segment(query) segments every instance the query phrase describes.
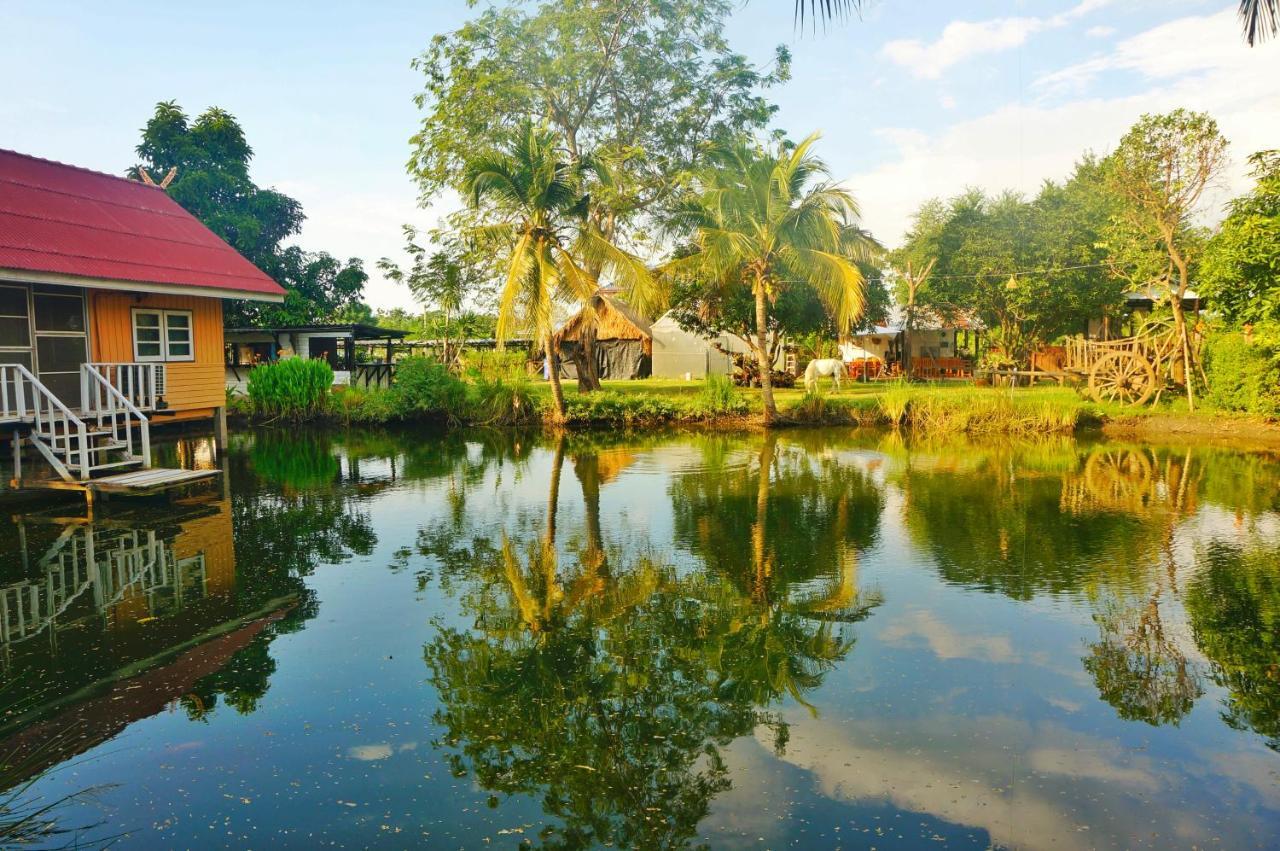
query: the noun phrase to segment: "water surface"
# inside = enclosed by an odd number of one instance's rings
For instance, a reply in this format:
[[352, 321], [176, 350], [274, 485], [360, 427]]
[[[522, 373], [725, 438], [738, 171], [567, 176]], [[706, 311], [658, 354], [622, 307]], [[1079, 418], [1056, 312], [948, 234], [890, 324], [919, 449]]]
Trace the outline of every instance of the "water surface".
[[75, 502], [23, 508], [0, 526], [0, 755], [9, 819], [48, 805], [52, 845], [115, 838], [126, 847], [663, 847], [966, 848], [1277, 847], [1280, 833], [1280, 462], [1213, 448], [1050, 442], [1021, 445], [930, 444], [840, 430], [758, 435], [531, 436], [508, 433], [298, 433], [279, 430], [238, 435], [221, 461], [199, 440], [164, 447], [174, 461], [224, 464], [227, 485], [181, 501], [111, 501], [89, 519]]

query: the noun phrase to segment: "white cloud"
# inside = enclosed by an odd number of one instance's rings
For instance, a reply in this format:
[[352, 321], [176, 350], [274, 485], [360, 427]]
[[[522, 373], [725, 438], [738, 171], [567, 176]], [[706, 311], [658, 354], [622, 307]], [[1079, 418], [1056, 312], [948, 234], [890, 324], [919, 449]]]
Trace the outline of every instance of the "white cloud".
[[975, 22], [967, 21], [953, 21], [944, 28], [939, 38], [930, 43], [917, 39], [901, 39], [887, 42], [882, 49], [883, 55], [895, 63], [907, 68], [916, 76], [927, 79], [938, 79], [947, 68], [977, 55], [998, 52], [1020, 46], [1032, 35], [1043, 30], [1059, 28], [1108, 4], [1111, 0], [1084, 0], [1065, 12], [1047, 17], [1007, 17]]
[[1086, 30], [1086, 35], [1091, 38], [1103, 39], [1115, 34], [1115, 28], [1110, 26], [1094, 26]]
[[948, 24], [936, 41], [929, 43], [916, 39], [905, 39], [890, 41], [884, 45], [882, 52], [888, 59], [910, 70], [915, 76], [927, 79], [938, 79], [947, 68], [976, 55], [1000, 51], [1021, 45], [1033, 33], [1043, 28], [1045, 23], [1041, 18], [997, 18], [980, 22], [955, 21]]
[[[1118, 43], [1110, 53], [1069, 67], [1036, 81], [1043, 97], [1026, 105], [1010, 104], [989, 113], [952, 124], [938, 134], [928, 135], [911, 128], [879, 128], [875, 134], [896, 144], [897, 156], [872, 170], [852, 175], [846, 183], [861, 202], [866, 226], [891, 244], [900, 240], [915, 209], [928, 198], [954, 195], [968, 186], [1034, 192], [1044, 179], [1062, 179], [1086, 150], [1106, 153], [1141, 114], [1183, 107], [1210, 112], [1232, 144], [1233, 163], [1225, 181], [1225, 191], [1236, 194], [1248, 187], [1244, 160], [1250, 152], [1273, 146], [1280, 137], [1280, 74], [1274, 73], [1280, 56], [1280, 41], [1248, 49], [1241, 40], [1233, 11], [1179, 19]], [[1091, 79], [1108, 70], [1135, 72], [1147, 86], [1124, 96], [1083, 96]], [[1069, 80], [1076, 99], [1057, 102]]]

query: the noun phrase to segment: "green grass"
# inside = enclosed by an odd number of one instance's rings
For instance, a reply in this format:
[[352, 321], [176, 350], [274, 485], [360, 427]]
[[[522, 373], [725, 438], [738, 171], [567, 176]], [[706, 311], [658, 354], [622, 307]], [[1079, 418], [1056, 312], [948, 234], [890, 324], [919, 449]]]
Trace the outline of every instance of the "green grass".
[[[1169, 394], [1159, 406], [1136, 408], [1091, 402], [1073, 388], [1048, 385], [1019, 388], [978, 387], [966, 382], [914, 383], [895, 382], [846, 383], [839, 392], [806, 393], [801, 387], [774, 390], [782, 424], [896, 428], [918, 434], [1020, 435], [1067, 434], [1084, 427], [1154, 416], [1187, 415], [1185, 398]], [[337, 419], [348, 423], [410, 421], [432, 418], [456, 424], [487, 425], [538, 424], [552, 405], [548, 383], [522, 377], [512, 380], [471, 376], [469, 382], [444, 373], [442, 367], [426, 363], [392, 390], [336, 393], [328, 409], [315, 417]], [[574, 381], [563, 382], [570, 426], [641, 426], [661, 424], [758, 421], [763, 409], [759, 389], [733, 387], [727, 380], [646, 379], [605, 381], [601, 393], [580, 394]], [[1219, 412], [1204, 412], [1209, 419], [1224, 416]]]

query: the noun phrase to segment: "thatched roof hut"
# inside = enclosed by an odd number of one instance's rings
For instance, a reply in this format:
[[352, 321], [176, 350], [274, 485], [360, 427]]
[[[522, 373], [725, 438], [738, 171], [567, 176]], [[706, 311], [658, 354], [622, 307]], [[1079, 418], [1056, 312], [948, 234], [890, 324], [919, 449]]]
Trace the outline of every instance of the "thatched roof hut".
[[556, 333], [556, 341], [564, 357], [562, 361], [570, 377], [577, 377], [571, 361], [572, 351], [579, 346], [589, 311], [594, 313], [596, 336], [595, 352], [600, 378], [632, 378], [647, 377], [651, 372], [652, 342], [651, 323], [623, 301], [611, 293], [602, 291], [592, 297], [590, 305], [569, 318]]

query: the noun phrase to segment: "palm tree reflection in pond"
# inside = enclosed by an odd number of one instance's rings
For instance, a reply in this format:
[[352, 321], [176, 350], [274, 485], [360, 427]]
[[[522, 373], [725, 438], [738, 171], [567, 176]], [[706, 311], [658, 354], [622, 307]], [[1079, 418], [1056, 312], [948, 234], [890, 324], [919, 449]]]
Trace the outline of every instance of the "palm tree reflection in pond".
[[[866, 616], [873, 603], [830, 608], [831, 601], [854, 602], [841, 580], [825, 596], [799, 595], [791, 606], [785, 578], [773, 571], [763, 595], [753, 577], [743, 585], [712, 570], [680, 572], [654, 555], [624, 554], [605, 545], [599, 527], [599, 483], [614, 460], [594, 457], [591, 447], [575, 447], [574, 464], [585, 498], [586, 537], [579, 551], [565, 555], [557, 544], [557, 508], [565, 445], [556, 441], [543, 535], [524, 545], [505, 536], [499, 548], [480, 538], [471, 547], [470, 586], [461, 603], [476, 619], [472, 630], [443, 628], [423, 653], [443, 706], [436, 716], [456, 775], [472, 775], [485, 788], [501, 794], [540, 794], [544, 811], [559, 823], [544, 830], [541, 838], [552, 848], [608, 844], [624, 847], [662, 847], [688, 845], [714, 797], [731, 785], [721, 749], [760, 726], [771, 727], [776, 748], [786, 747], [786, 726], [769, 705], [788, 695], [801, 703], [853, 646], [844, 621]], [[751, 540], [755, 551], [772, 551], [766, 533]]]

